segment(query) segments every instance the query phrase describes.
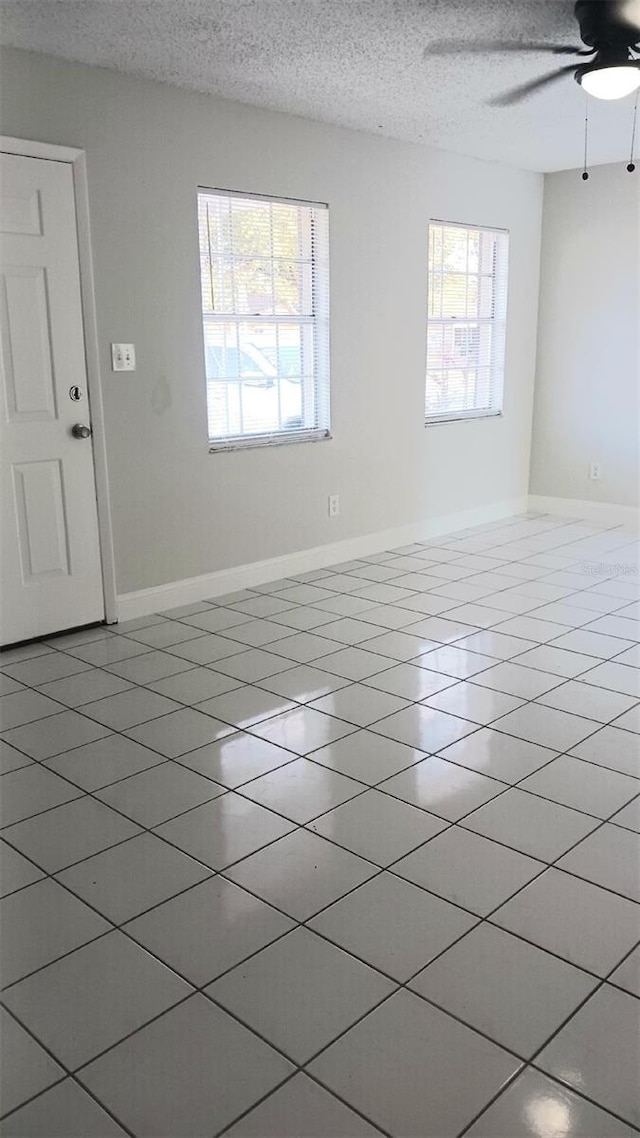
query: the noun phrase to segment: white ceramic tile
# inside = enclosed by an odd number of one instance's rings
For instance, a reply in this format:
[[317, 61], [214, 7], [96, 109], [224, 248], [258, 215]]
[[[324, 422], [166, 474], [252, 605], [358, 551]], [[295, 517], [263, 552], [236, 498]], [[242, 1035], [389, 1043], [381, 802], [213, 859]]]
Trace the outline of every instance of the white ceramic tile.
[[481, 687], [467, 681], [463, 681], [424, 700], [426, 705], [476, 723], [486, 725], [521, 705], [522, 700], [501, 692]]
[[47, 646], [46, 642], [36, 642], [2, 650], [1, 663], [3, 668], [13, 663], [47, 654], [52, 652], [51, 648]]
[[195, 995], [123, 1042], [82, 1070], [82, 1081], [133, 1133], [148, 1135], [200, 1135], [218, 1133], [294, 1071], [288, 1062], [202, 995]]
[[144, 685], [153, 683], [158, 680], [194, 669], [195, 665], [190, 661], [182, 659], [167, 652], [155, 651], [148, 651], [144, 655], [107, 665], [108, 671], [126, 680]]
[[581, 674], [594, 666], [594, 657], [561, 648], [553, 644], [546, 644], [535, 647], [518, 657], [517, 664], [532, 668], [567, 678], [572, 678]]
[[302, 758], [259, 777], [243, 787], [243, 792], [248, 798], [276, 811], [295, 822], [303, 824], [362, 792], [362, 784], [307, 759]]
[[366, 609], [359, 617], [359, 621], [391, 630], [403, 629], [417, 622], [420, 618], [419, 614], [415, 615], [405, 607], [398, 607], [387, 604]]
[[470, 651], [488, 655], [501, 660], [507, 660], [521, 655], [536, 646], [534, 642], [529, 639], [518, 637], [494, 630], [485, 630], [466, 637], [458, 643], [458, 647]]
[[374, 725], [376, 732], [426, 752], [432, 753], [476, 730], [478, 726], [460, 718], [420, 704], [414, 704]]
[[361, 684], [353, 684], [316, 700], [309, 706], [314, 709], [336, 717], [358, 726], [365, 727], [407, 706], [407, 700], [371, 688]]
[[129, 682], [104, 670], [95, 668], [90, 668], [85, 672], [44, 684], [40, 690], [45, 695], [71, 708], [77, 708], [84, 704], [123, 692], [131, 686]]
[[380, 866], [386, 866], [439, 833], [445, 828], [445, 823], [422, 810], [371, 789], [365, 794], [345, 803], [308, 825], [310, 829]]
[[85, 796], [52, 809], [41, 815], [27, 819], [3, 830], [3, 836], [25, 855], [49, 873], [53, 873], [82, 859], [127, 839], [140, 832], [139, 827], [91, 798]]
[[192, 708], [185, 708], [126, 730], [129, 737], [169, 758], [177, 758], [234, 732], [234, 728]]
[[456, 826], [449, 829], [395, 864], [393, 872], [480, 916], [485, 916], [515, 893], [544, 869], [542, 863]]
[[8, 675], [0, 671], [0, 697], [22, 691], [24, 691], [24, 685], [13, 679]]
[[120, 923], [147, 910], [210, 875], [211, 871], [151, 834], [143, 834], [130, 841], [102, 852], [60, 873], [59, 880], [90, 905], [116, 923]]
[[301, 1071], [226, 1132], [227, 1138], [325, 1138], [329, 1135], [347, 1135], [351, 1138], [372, 1138], [380, 1132]]
[[606, 689], [640, 699], [640, 669], [614, 660], [598, 665], [583, 676], [583, 681], [588, 684]]
[[293, 753], [264, 740], [244, 732], [235, 732], [227, 737], [180, 756], [180, 763], [228, 788], [234, 789], [256, 777], [293, 761], [295, 757]]
[[11, 1138], [122, 1138], [126, 1132], [83, 1089], [70, 1079], [66, 1079], [42, 1094], [11, 1115], [7, 1125]]
[[496, 721], [493, 725], [496, 729], [560, 752], [570, 749], [597, 730], [597, 725], [595, 721], [536, 703], [530, 703], [515, 710]]
[[539, 1138], [549, 1138], [561, 1134], [563, 1138], [585, 1138], [592, 1135], [602, 1138], [632, 1138], [634, 1131], [616, 1118], [567, 1088], [531, 1068], [521, 1074], [467, 1132], [468, 1138]]
[[[64, 1071], [15, 1020], [9, 1013], [0, 1007], [0, 1032], [3, 1048], [3, 1062], [0, 1071], [0, 1097], [3, 1113], [7, 1113], [46, 1088], [64, 1077]], [[2, 1128], [8, 1133], [10, 1123]]]
[[0, 902], [0, 942], [2, 950], [2, 985], [9, 985], [52, 961], [108, 931], [110, 927], [105, 920], [52, 880], [43, 880], [10, 895]]
[[256, 619], [234, 625], [224, 630], [224, 635], [233, 641], [245, 645], [255, 647], [261, 647], [275, 642], [291, 635], [290, 631], [284, 626], [262, 619]]
[[13, 664], [7, 667], [7, 673], [15, 680], [30, 687], [38, 687], [48, 682], [60, 679], [89, 670], [91, 665], [63, 652], [56, 652]]
[[636, 642], [640, 641], [640, 626], [637, 617], [625, 616], [621, 612], [600, 617], [589, 624], [589, 631], [600, 633], [614, 637], [625, 638]]
[[466, 624], [447, 617], [430, 616], [411, 626], [411, 634], [420, 636], [443, 645], [457, 642], [464, 638], [477, 633], [477, 629], [472, 625]]
[[[303, 927], [298, 928], [207, 987], [208, 994], [296, 1062], [304, 1063], [394, 990], [394, 983]], [[286, 993], [286, 999], [272, 999], [275, 991]]]
[[572, 748], [572, 752], [582, 758], [589, 761], [619, 772], [640, 777], [640, 749], [633, 734], [619, 729], [615, 726], [606, 726], [590, 737]]
[[640, 922], [637, 904], [551, 867], [504, 905], [491, 919], [494, 923], [599, 976], [605, 976], [635, 944], [640, 934]]
[[553, 861], [599, 825], [597, 820], [577, 811], [525, 792], [513, 787], [494, 801], [482, 806], [464, 821], [464, 826], [475, 832], [544, 861]]
[[640, 946], [638, 946], [623, 962], [613, 973], [609, 978], [609, 982], [622, 988], [640, 998]]
[[172, 647], [202, 636], [202, 630], [176, 620], [170, 620], [148, 627], [126, 632], [131, 639], [154, 648]]
[[389, 657], [369, 652], [357, 647], [349, 647], [333, 653], [322, 658], [322, 669], [338, 676], [355, 681], [359, 681], [378, 673], [387, 670], [389, 666]]
[[47, 768], [58, 773], [86, 791], [92, 791], [165, 761], [162, 756], [121, 735], [109, 735], [102, 739], [62, 753], [46, 762]]
[[311, 833], [299, 829], [226, 871], [226, 876], [302, 922], [372, 876], [376, 871], [375, 867], [362, 859]]
[[4, 842], [0, 842], [0, 897], [6, 896], [35, 882], [43, 877], [45, 873]]
[[418, 701], [424, 699], [433, 694], [452, 686], [456, 682], [454, 678], [410, 663], [398, 665], [388, 670], [375, 675], [364, 681], [368, 687], [412, 701]]
[[87, 704], [82, 707], [82, 713], [113, 730], [121, 731], [180, 709], [180, 705], [169, 699], [145, 688], [133, 687], [126, 691]]
[[295, 927], [293, 921], [231, 882], [219, 876], [201, 883], [128, 923], [125, 927], [127, 933], [196, 986], [203, 986]]
[[417, 806], [452, 822], [457, 820], [506, 790], [505, 784], [436, 756], [431, 756], [380, 784], [380, 790]]
[[266, 678], [260, 681], [260, 687], [265, 690], [300, 703], [307, 703], [312, 701], [348, 685], [350, 681], [308, 665], [300, 665], [274, 676]]
[[373, 785], [420, 760], [424, 755], [419, 751], [370, 731], [363, 730], [354, 733], [313, 753], [313, 761], [321, 764], [363, 782]]
[[558, 686], [562, 681], [560, 677], [512, 662], [502, 662], [474, 677], [474, 684], [528, 700], [538, 697]]
[[259, 723], [254, 724], [249, 728], [250, 733], [297, 754], [304, 755], [352, 733], [357, 728], [353, 725], [306, 706], [295, 708]]
[[2, 826], [5, 827], [80, 796], [82, 792], [53, 773], [39, 766], [32, 765], [11, 772], [2, 776], [2, 795], [0, 801], [0, 817]]
[[4, 995], [7, 1005], [50, 1051], [70, 1069], [76, 1068], [187, 996], [192, 989], [188, 984], [117, 930], [79, 949], [9, 989]]
[[[367, 623], [363, 620], [346, 617], [342, 619], [334, 620], [323, 629], [322, 636], [336, 642], [348, 645], [357, 645], [364, 641], [374, 638], [385, 633], [385, 628], [376, 626], [374, 621]], [[410, 620], [404, 612], [405, 623], [409, 624]], [[387, 606], [381, 606], [382, 610]]]
[[156, 826], [172, 817], [210, 800], [224, 793], [224, 789], [213, 781], [173, 762], [168, 762], [153, 767], [97, 792], [99, 799], [147, 828]]
[[558, 866], [566, 871], [640, 902], [640, 834], [613, 825], [606, 825], [599, 828], [560, 860]]
[[505, 617], [503, 612], [489, 607], [487, 603], [491, 598], [485, 596], [482, 603], [467, 603], [450, 610], [449, 614], [451, 618], [479, 628], [490, 628], [504, 621]]
[[5, 740], [35, 759], [40, 760], [46, 759], [72, 748], [108, 735], [109, 731], [106, 727], [71, 710], [67, 710], [55, 715], [50, 715], [45, 719], [6, 731], [4, 736]]
[[11, 746], [5, 741], [0, 738], [0, 776], [33, 764], [33, 760]]
[[67, 647], [67, 653], [89, 664], [99, 667], [132, 658], [149, 652], [149, 647], [124, 636], [112, 635], [104, 638], [77, 646]]
[[222, 797], [202, 805], [156, 828], [156, 833], [196, 859], [217, 870], [221, 870], [290, 832], [295, 826], [278, 815], [232, 792], [227, 792]]
[[607, 818], [636, 795], [640, 793], [640, 784], [637, 780], [564, 754], [520, 783], [521, 788], [578, 810], [582, 810], [599, 818]]
[[583, 629], [576, 629], [557, 638], [554, 646], [601, 659], [608, 659], [619, 654], [633, 646], [633, 642], [629, 640]]
[[543, 766], [554, 758], [556, 753], [551, 750], [490, 728], [483, 729], [441, 750], [442, 756], [448, 760], [510, 784], [518, 782], [527, 775]]
[[309, 926], [366, 962], [398, 981], [405, 981], [477, 923], [474, 917], [406, 881], [385, 872], [363, 885], [312, 919]]
[[431, 652], [418, 662], [420, 666], [445, 675], [459, 679], [463, 679], [478, 675], [495, 666], [496, 662], [495, 658], [475, 652], [470, 652], [453, 645], [449, 645]]
[[634, 831], [640, 834], [640, 792], [637, 797], [620, 811], [611, 817], [611, 822], [617, 825]]
[[[263, 595], [237, 602], [230, 607], [239, 614], [246, 614], [250, 617], [263, 619], [272, 617], [284, 611], [292, 611], [290, 602], [281, 599], [276, 596]], [[225, 627], [231, 627], [235, 624], [246, 623], [240, 620], [236, 621], [228, 619], [229, 610], [226, 609], [224, 622], [210, 627], [209, 631], [218, 631]]]
[[0, 730], [7, 732], [12, 729], [60, 712], [64, 709], [60, 704], [40, 693], [25, 688], [16, 692], [7, 694], [0, 697]]
[[539, 1048], [597, 985], [596, 978], [505, 932], [485, 923], [477, 927], [412, 980], [411, 988], [501, 1044], [527, 1059]]
[[618, 717], [615, 721], [615, 726], [629, 732], [640, 734], [640, 704], [637, 704], [635, 707]]
[[[183, 618], [185, 623], [206, 632], [213, 633], [222, 632], [226, 629], [249, 622], [253, 616], [266, 615], [270, 614], [256, 612], [248, 615], [243, 607], [239, 611], [232, 608], [217, 608], [213, 609], [207, 606], [205, 610]], [[255, 598], [247, 604], [266, 605], [270, 602], [270, 598]], [[277, 611], [285, 607], [284, 602], [274, 602]]]
[[[607, 723], [631, 708], [635, 701], [632, 697], [591, 685], [581, 681], [569, 681], [537, 699], [538, 703], [603, 723]], [[589, 672], [583, 679], [588, 679]]]
[[244, 728], [261, 721], [270, 718], [294, 707], [294, 703], [286, 698], [250, 685], [245, 685], [230, 692], [207, 699], [198, 705], [198, 709], [220, 720], [238, 728]]
[[207, 667], [191, 667], [186, 671], [150, 682], [148, 686], [154, 691], [171, 699], [190, 706], [237, 689], [241, 687], [241, 682], [223, 675]]
[[[311, 1064], [310, 1072], [390, 1134], [419, 1135], [423, 1138], [438, 1138], [459, 1133], [518, 1068], [518, 1061], [455, 1020], [405, 990], [396, 994], [354, 1027]], [[429, 1057], [427, 1078], [425, 1074], [425, 1056]]]
[[292, 666], [291, 660], [260, 649], [249, 649], [237, 655], [216, 661], [215, 670], [242, 681], [249, 683], [259, 683], [264, 679], [285, 671]]
[[539, 1065], [550, 1074], [582, 1091], [606, 1109], [611, 1110], [637, 1127], [640, 1123], [640, 1105], [638, 1101], [638, 1005], [633, 996], [604, 985], [584, 1006], [547, 1047], [538, 1058]]

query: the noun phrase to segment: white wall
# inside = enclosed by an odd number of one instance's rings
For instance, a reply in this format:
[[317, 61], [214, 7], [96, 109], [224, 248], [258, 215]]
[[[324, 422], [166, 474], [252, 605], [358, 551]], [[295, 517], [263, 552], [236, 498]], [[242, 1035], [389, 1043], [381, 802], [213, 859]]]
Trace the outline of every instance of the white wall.
[[[632, 506], [640, 504], [640, 170], [630, 175], [622, 164], [595, 167], [585, 184], [577, 170], [545, 175], [538, 351], [530, 486], [532, 494]], [[589, 480], [589, 464], [594, 461], [602, 463], [602, 481]]]
[[[2, 55], [2, 132], [87, 149], [99, 330], [119, 593], [133, 590], [518, 497], [527, 493], [537, 310], [542, 176], [269, 112], [38, 55], [7, 50]], [[329, 202], [331, 238], [333, 440], [318, 443], [209, 455], [207, 445], [195, 195], [198, 184]], [[426, 225], [430, 217], [509, 228], [512, 240], [504, 418], [423, 427], [426, 289]], [[110, 374], [109, 341], [136, 342], [138, 370], [134, 376]], [[327, 519], [329, 493], [340, 493], [341, 517]]]

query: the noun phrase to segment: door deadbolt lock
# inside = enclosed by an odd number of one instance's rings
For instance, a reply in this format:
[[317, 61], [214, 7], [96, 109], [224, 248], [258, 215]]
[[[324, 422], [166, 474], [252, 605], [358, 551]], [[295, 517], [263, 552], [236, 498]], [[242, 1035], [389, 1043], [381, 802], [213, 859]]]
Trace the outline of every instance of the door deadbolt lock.
[[71, 429], [71, 433], [75, 439], [85, 439], [90, 437], [92, 432], [89, 426], [81, 424], [74, 424]]
[[72, 401], [80, 401], [83, 397], [83, 393], [82, 389], [78, 386], [71, 386], [69, 390], [69, 396]]

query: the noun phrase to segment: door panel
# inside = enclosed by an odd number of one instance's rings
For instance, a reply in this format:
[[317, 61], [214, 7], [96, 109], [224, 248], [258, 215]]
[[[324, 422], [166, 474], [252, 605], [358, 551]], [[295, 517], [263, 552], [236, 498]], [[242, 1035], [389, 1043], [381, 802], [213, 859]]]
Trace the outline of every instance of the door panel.
[[[2, 472], [1, 526], [2, 596], [0, 603], [0, 643], [5, 644], [103, 619], [104, 612], [92, 441], [72, 436], [74, 422], [91, 425], [87, 391], [73, 179], [71, 164], [4, 154], [0, 158], [2, 216], [0, 222], [0, 437]], [[68, 391], [77, 386], [83, 391], [83, 400], [74, 403]]]

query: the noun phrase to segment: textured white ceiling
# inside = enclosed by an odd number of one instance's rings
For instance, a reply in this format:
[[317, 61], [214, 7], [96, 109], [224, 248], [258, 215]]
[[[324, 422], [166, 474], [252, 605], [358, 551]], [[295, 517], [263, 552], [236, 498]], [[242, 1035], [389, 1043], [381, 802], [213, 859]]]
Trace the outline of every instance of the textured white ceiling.
[[[570, 76], [514, 108], [487, 107], [486, 100], [509, 86], [524, 82], [572, 59], [542, 54], [459, 55], [423, 58], [424, 48], [435, 39], [549, 40], [569, 44], [578, 42], [572, 0], [0, 0], [0, 37], [5, 43], [151, 78], [277, 110], [542, 171], [576, 167], [582, 160], [585, 96]], [[628, 161], [634, 100], [612, 104], [590, 100], [590, 158], [593, 163]]]

